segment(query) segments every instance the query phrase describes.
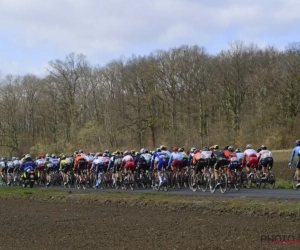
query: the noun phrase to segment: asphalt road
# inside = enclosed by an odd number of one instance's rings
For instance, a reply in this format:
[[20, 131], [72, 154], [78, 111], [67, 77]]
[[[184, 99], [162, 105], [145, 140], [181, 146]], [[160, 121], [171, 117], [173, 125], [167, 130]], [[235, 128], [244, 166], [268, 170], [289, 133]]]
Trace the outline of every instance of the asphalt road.
[[[229, 190], [223, 195], [218, 188], [215, 193], [211, 193], [209, 190], [205, 192], [198, 190], [195, 193], [191, 190], [186, 188], [180, 189], [177, 188], [173, 189], [169, 189], [167, 192], [163, 191], [155, 191], [149, 188], [148, 189], [144, 189], [126, 190], [110, 188], [104, 189], [93, 189], [89, 188], [85, 190], [80, 189], [81, 191], [86, 192], [100, 193], [105, 192], [122, 192], [145, 193], [155, 193], [170, 194], [183, 195], [206, 196], [216, 196], [229, 197], [242, 198], [246, 197], [265, 198], [272, 198], [295, 199], [300, 199], [300, 189], [296, 190], [292, 189], [263, 189], [251, 188], [252, 189], [241, 188], [238, 192], [234, 189]], [[78, 191], [74, 187], [70, 189], [64, 189], [67, 190]]]

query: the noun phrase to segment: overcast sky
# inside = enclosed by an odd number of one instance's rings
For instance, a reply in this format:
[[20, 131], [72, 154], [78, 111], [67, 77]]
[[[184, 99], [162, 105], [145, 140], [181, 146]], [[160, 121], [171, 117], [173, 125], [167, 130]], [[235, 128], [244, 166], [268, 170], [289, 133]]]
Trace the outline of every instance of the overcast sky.
[[43, 75], [50, 60], [59, 59], [64, 59], [66, 55], [72, 52], [85, 54], [92, 64], [103, 66], [112, 60], [122, 57], [129, 57], [133, 54], [145, 55], [157, 49], [167, 49], [185, 44], [204, 46], [209, 53], [215, 54], [222, 50], [228, 48], [229, 41], [241, 40], [247, 43], [253, 42], [262, 47], [273, 45], [283, 50], [288, 43], [300, 41], [300, 0], [294, 0], [0, 0], [0, 71], [2, 76], [9, 74], [24, 74], [28, 73]]

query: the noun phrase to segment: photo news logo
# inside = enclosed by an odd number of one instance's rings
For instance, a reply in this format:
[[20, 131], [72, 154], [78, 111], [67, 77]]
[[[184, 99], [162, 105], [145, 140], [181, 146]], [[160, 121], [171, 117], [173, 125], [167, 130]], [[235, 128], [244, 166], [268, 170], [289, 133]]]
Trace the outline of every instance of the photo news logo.
[[261, 244], [276, 244], [293, 243], [300, 243], [300, 234], [298, 235], [261, 235]]

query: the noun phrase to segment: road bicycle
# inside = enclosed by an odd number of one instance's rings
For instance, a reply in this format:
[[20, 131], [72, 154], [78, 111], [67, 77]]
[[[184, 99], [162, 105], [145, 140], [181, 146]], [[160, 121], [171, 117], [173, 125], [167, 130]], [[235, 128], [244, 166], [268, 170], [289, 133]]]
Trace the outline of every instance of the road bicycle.
[[268, 165], [267, 167], [267, 171], [266, 176], [263, 177], [263, 173], [260, 173], [259, 176], [259, 183], [257, 183], [258, 187], [274, 189], [275, 187], [275, 183], [276, 181], [275, 176], [272, 170], [271, 166]]
[[167, 192], [169, 187], [168, 178], [168, 174], [166, 172], [164, 167], [160, 173], [161, 179], [161, 184], [159, 180], [159, 176], [157, 174], [156, 177], [153, 179], [155, 180], [153, 184], [153, 190], [159, 191], [162, 190], [166, 192]]
[[224, 170], [226, 166], [226, 165], [219, 167], [219, 170], [213, 170], [215, 171], [219, 171], [219, 182], [216, 181], [215, 174], [212, 172], [210, 173], [209, 184], [210, 189], [211, 193], [214, 193], [218, 186], [220, 188], [220, 192], [224, 194], [227, 190], [228, 186], [228, 181], [227, 176]]

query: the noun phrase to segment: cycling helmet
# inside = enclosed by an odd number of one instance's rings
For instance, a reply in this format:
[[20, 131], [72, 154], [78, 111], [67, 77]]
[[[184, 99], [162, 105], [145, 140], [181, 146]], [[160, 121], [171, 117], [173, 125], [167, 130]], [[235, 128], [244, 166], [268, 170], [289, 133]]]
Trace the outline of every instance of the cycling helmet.
[[157, 148], [156, 151], [157, 152], [161, 152], [161, 148]]
[[110, 155], [107, 153], [103, 153], [104, 158], [105, 157], [108, 157]]
[[50, 157], [50, 153], [48, 153], [47, 152], [46, 157]]
[[238, 147], [235, 151], [236, 153], [240, 153], [241, 151]]
[[204, 146], [202, 150], [205, 151], [209, 151], [210, 150], [208, 146]]
[[257, 153], [258, 153], [263, 149], [259, 148], [257, 149]]
[[213, 148], [214, 150], [218, 150], [219, 148], [219, 146], [218, 145], [214, 145]]
[[[78, 155], [78, 151], [75, 151], [74, 154], [74, 156]], [[50, 157], [48, 156], [46, 155], [46, 157]]]
[[62, 160], [66, 159], [66, 155], [62, 155], [61, 158]]
[[52, 154], [52, 158], [56, 158], [56, 155], [54, 154]]
[[30, 154], [26, 154], [25, 157], [25, 159], [30, 158], [31, 158], [31, 155]]
[[179, 152], [184, 152], [184, 148], [179, 148]]
[[140, 153], [144, 153], [145, 151], [145, 149], [143, 147], [140, 151]]
[[163, 145], [161, 145], [160, 148], [162, 150], [166, 150], [166, 147]]
[[178, 147], [173, 147], [173, 151], [177, 152], [178, 151]]
[[246, 147], [246, 149], [252, 149], [252, 145], [251, 144], [247, 144]]
[[118, 150], [114, 153], [118, 155], [120, 154], [120, 151]]
[[295, 144], [297, 145], [295, 146], [300, 146], [300, 140], [296, 140]]
[[262, 145], [261, 148], [263, 150], [267, 150], [267, 146], [266, 145]]
[[135, 155], [135, 150], [131, 150], [130, 154], [131, 152], [131, 155]]
[[146, 148], [144, 152], [145, 153], [149, 153], [149, 152]]
[[7, 161], [7, 158], [6, 157], [2, 157], [1, 160], [2, 161]]
[[196, 150], [195, 146], [194, 148], [193, 146], [190, 151], [192, 153]]
[[224, 147], [224, 150], [229, 150], [229, 147], [231, 146], [227, 145]]
[[16, 157], [12, 157], [12, 161], [16, 160]]
[[81, 149], [80, 148], [79, 153], [83, 153], [83, 150]]
[[232, 146], [228, 146], [228, 148], [227, 148], [230, 152], [234, 152], [234, 148]]
[[104, 153], [109, 154], [109, 150], [107, 148], [104, 152]]

